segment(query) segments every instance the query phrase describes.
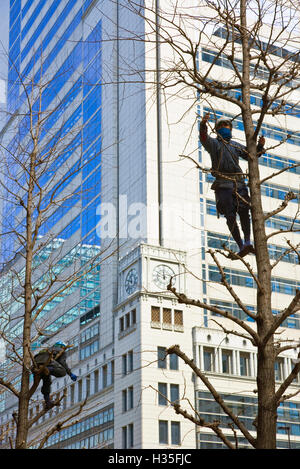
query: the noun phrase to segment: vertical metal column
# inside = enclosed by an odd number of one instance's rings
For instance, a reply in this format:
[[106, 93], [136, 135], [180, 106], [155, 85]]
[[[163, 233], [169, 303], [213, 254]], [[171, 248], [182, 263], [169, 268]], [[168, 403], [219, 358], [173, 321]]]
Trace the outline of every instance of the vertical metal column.
[[162, 210], [163, 196], [163, 188], [162, 165], [162, 156], [161, 133], [161, 102], [160, 85], [161, 81], [160, 64], [161, 60], [160, 49], [160, 17], [159, 12], [160, 4], [159, 0], [156, 0], [155, 5], [156, 38], [156, 98], [157, 120], [157, 158], [158, 180], [158, 206], [159, 211], [158, 215], [159, 219], [159, 244], [163, 247], [163, 214]]

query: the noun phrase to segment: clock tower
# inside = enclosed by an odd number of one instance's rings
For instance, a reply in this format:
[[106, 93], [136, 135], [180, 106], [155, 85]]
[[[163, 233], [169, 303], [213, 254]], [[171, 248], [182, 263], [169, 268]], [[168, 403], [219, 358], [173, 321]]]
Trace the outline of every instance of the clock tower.
[[168, 290], [169, 282], [179, 292], [185, 292], [185, 265], [186, 259], [185, 252], [142, 243], [120, 259], [119, 266], [119, 278], [118, 301], [119, 305], [131, 299], [136, 295], [144, 294], [165, 295], [169, 296], [172, 295]]

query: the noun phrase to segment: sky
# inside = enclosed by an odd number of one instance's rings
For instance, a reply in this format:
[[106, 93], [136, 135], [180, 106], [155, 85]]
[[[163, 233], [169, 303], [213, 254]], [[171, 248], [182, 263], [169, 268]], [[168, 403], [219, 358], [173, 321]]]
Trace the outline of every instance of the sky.
[[9, 0], [0, 0], [0, 104], [5, 102], [7, 78], [7, 58], [9, 35]]

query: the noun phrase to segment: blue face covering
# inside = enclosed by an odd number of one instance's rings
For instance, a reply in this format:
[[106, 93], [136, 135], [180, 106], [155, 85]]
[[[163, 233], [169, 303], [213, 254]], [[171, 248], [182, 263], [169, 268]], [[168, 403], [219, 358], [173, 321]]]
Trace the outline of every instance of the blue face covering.
[[230, 128], [223, 127], [219, 129], [218, 128], [217, 132], [223, 139], [229, 141], [232, 137], [232, 133]]

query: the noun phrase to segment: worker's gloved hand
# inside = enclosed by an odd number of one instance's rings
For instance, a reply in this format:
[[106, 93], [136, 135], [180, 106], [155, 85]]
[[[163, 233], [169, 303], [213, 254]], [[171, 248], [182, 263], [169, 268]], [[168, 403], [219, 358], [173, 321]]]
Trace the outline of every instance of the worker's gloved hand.
[[70, 376], [70, 378], [73, 380], [71, 381], [76, 381], [77, 380], [77, 376], [75, 374], [71, 373]]
[[206, 126], [210, 116], [210, 113], [206, 113], [202, 118], [201, 123], [200, 121], [201, 126]]
[[200, 139], [201, 143], [205, 142], [207, 138], [207, 122], [209, 119], [209, 113], [206, 113], [202, 118], [202, 119], [200, 122]]
[[258, 141], [258, 145], [262, 146], [263, 148], [265, 144], [265, 138], [264, 136], [260, 136]]

